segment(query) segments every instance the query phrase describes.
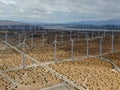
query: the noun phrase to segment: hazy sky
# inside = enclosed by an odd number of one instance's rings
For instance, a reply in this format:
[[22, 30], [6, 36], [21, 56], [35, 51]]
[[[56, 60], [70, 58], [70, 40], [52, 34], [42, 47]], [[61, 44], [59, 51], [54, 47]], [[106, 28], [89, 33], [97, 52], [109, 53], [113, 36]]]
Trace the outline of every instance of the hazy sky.
[[0, 0], [0, 19], [20, 20], [31, 20], [43, 22], [69, 22], [85, 20], [97, 20], [113, 18], [120, 17], [120, 0]]

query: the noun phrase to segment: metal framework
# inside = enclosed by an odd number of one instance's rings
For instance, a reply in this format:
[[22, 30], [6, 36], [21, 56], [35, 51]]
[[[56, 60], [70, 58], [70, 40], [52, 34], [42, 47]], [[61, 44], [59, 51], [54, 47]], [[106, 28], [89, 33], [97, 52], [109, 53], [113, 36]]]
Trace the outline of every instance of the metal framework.
[[26, 40], [26, 35], [24, 38], [23, 45], [22, 51], [23, 49], [22, 56], [22, 60], [23, 70], [26, 66], [26, 62], [25, 53], [26, 42], [25, 44]]
[[[95, 39], [95, 35], [100, 41], [97, 43], [99, 43], [98, 52], [101, 57], [103, 53], [104, 55], [103, 41], [103, 37], [107, 37], [108, 35], [110, 36], [111, 34], [112, 38], [112, 41], [110, 38], [111, 42], [110, 47], [112, 53], [115, 49], [114, 40], [116, 34], [112, 33], [114, 32], [102, 31], [83, 31], [85, 32], [81, 31], [75, 31], [78, 33], [75, 33], [77, 38], [78, 39], [72, 39], [74, 37], [71, 35], [74, 35], [74, 32], [72, 31], [67, 31], [68, 34], [66, 35], [65, 32], [64, 30], [64, 32], [62, 31], [63, 32], [59, 34], [61, 34], [60, 41], [61, 42], [65, 42], [64, 39], [64, 35], [65, 35], [69, 37], [70, 39], [70, 40], [65, 43], [70, 42], [71, 42], [71, 46], [70, 50], [71, 54], [69, 58], [72, 60], [76, 59], [75, 58], [74, 44], [75, 40], [77, 41], [79, 41], [77, 40], [82, 41], [81, 38], [82, 36], [83, 40], [84, 42], [85, 40], [85, 48], [86, 46], [85, 53], [88, 58], [90, 55], [90, 50], [91, 50], [89, 46], [91, 43], [88, 41], [93, 40]], [[22, 47], [22, 49], [24, 53], [22, 53], [23, 67], [24, 69], [26, 65], [25, 62], [25, 58], [24, 56], [25, 52], [25, 48], [29, 48], [27, 44], [25, 43], [26, 41], [26, 34], [23, 35], [24, 37], [23, 43], [21, 39], [22, 38], [21, 35], [23, 34], [18, 34], [19, 39], [18, 41], [18, 45], [19, 43], [18, 47]], [[54, 62], [56, 63], [58, 61], [57, 56], [57, 45], [59, 42], [58, 43], [57, 38], [60, 38], [58, 37], [57, 36], [57, 32], [55, 35], [55, 39], [53, 43], [52, 43], [54, 46]], [[33, 48], [34, 44], [34, 32], [31, 36], [31, 48]], [[46, 44], [45, 43], [45, 34], [47, 34], [42, 32], [42, 45]], [[8, 40], [7, 41], [8, 37], [8, 35], [6, 32], [4, 36], [5, 38], [6, 43]], [[120, 34], [119, 32], [115, 32], [119, 35]], [[23, 27], [23, 32], [25, 33], [24, 29]], [[79, 33], [83, 33], [83, 37], [81, 34]]]
[[56, 64], [57, 60], [57, 42], [58, 44], [57, 38], [57, 34], [55, 34], [55, 39], [53, 43], [51, 44], [54, 44], [54, 61]]

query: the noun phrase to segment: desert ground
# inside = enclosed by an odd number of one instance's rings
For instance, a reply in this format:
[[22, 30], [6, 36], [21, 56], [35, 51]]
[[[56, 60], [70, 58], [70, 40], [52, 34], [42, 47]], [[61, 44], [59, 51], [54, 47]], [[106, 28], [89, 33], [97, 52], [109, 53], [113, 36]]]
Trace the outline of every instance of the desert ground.
[[[120, 90], [120, 39], [120, 35], [115, 35], [114, 38], [114, 47], [112, 52], [112, 35], [107, 35], [103, 37], [102, 38], [102, 48], [100, 45], [101, 37], [99, 37], [96, 33], [92, 38], [91, 33], [87, 39], [83, 33], [78, 34], [81, 36], [78, 36], [77, 32], [73, 32], [72, 34], [66, 31], [63, 36], [63, 38], [61, 32], [58, 32], [57, 35], [54, 33], [45, 33], [44, 39], [43, 36], [43, 32], [38, 35], [34, 34], [33, 38], [30, 33], [26, 35], [26, 40], [27, 41], [23, 42], [25, 38], [23, 37], [24, 35], [19, 38], [18, 35], [8, 35], [8, 39], [6, 42], [3, 36], [5, 35], [1, 35], [0, 46], [0, 90], [51, 90], [50, 88], [56, 85], [63, 83], [68, 86], [68, 90]], [[102, 54], [100, 53], [100, 49], [102, 50]], [[58, 42], [53, 42], [56, 40]], [[57, 90], [55, 88], [53, 90]], [[87, 42], [88, 39], [88, 44]], [[22, 66], [25, 65], [24, 67]]]

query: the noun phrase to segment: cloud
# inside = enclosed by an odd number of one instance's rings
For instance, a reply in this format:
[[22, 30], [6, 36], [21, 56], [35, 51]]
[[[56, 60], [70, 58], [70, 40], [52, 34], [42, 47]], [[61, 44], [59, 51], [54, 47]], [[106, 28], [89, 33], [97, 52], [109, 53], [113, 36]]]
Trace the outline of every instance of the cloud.
[[0, 0], [0, 4], [1, 3], [8, 5], [10, 4], [13, 5], [17, 5], [15, 4], [17, 3], [12, 0]]
[[35, 20], [49, 22], [67, 22], [74, 21], [87, 20], [91, 20], [96, 19], [98, 20], [103, 19], [107, 19], [116, 17], [120, 17], [120, 13], [119, 11], [120, 5], [119, 7], [120, 0], [85, 0], [0, 0], [0, 18], [9, 19], [24, 19]]

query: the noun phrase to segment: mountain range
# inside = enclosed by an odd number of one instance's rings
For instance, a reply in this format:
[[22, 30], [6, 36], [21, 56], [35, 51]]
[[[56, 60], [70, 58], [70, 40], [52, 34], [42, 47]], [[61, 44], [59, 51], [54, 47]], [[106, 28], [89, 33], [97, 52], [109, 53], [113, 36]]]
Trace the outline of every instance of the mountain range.
[[6, 20], [0, 20], [0, 25], [24, 25], [29, 23], [25, 23], [18, 21]]
[[120, 19], [116, 19], [118, 18], [114, 19], [104, 20], [97, 21], [93, 20], [94, 21], [90, 20], [92, 21], [87, 21], [75, 22], [71, 22], [68, 24], [83, 24], [87, 25], [85, 24], [90, 25], [120, 25]]
[[[100, 20], [100, 21], [96, 21], [94, 20], [93, 21], [91, 20], [91, 21], [69, 22], [69, 23], [62, 23], [64, 25], [65, 24], [66, 25], [67, 24], [67, 25], [78, 24], [79, 25], [79, 24], [84, 24], [84, 25], [120, 25], [120, 19], [119, 18], [115, 18], [115, 19], [109, 19], [109, 20]], [[26, 24], [29, 25], [29, 24], [39, 25], [39, 24], [48, 24], [48, 23], [42, 23], [42, 22], [35, 22], [35, 21], [34, 22], [30, 21], [28, 22], [28, 21], [12, 21], [12, 20], [0, 20], [0, 25], [26, 25]], [[57, 24], [59, 24], [58, 22]], [[50, 24], [50, 23], [49, 23]], [[61, 23], [60, 23], [61, 24]], [[52, 25], [53, 25], [53, 24]]]

